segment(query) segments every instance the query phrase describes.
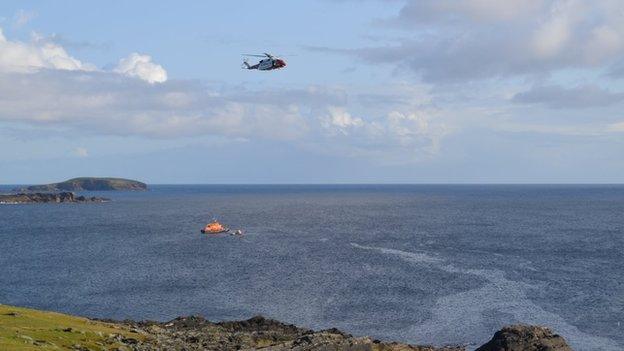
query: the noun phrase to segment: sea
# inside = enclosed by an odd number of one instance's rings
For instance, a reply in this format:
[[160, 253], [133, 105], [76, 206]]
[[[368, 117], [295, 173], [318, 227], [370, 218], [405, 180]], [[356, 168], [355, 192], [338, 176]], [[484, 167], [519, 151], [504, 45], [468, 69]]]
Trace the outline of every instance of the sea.
[[[181, 315], [202, 315], [213, 321], [246, 319], [258, 314], [315, 329], [336, 327], [351, 334], [418, 344], [461, 344], [473, 349], [489, 340], [501, 326], [518, 323], [545, 325], [564, 337], [575, 350], [624, 350], [624, 185], [153, 185], [148, 192], [87, 192], [82, 194], [112, 198], [108, 203], [0, 205], [0, 303], [101, 318], [167, 321]], [[214, 218], [245, 235], [201, 235], [200, 229]], [[14, 186], [1, 186], [0, 191], [9, 191]]]

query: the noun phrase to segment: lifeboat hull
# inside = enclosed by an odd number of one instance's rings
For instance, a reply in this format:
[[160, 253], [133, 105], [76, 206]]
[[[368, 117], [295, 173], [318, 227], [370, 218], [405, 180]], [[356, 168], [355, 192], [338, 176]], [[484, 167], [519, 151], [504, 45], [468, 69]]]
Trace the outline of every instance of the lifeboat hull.
[[207, 231], [203, 229], [202, 228], [201, 233], [206, 234], [218, 234], [225, 233], [229, 231], [229, 229], [225, 229], [220, 231]]

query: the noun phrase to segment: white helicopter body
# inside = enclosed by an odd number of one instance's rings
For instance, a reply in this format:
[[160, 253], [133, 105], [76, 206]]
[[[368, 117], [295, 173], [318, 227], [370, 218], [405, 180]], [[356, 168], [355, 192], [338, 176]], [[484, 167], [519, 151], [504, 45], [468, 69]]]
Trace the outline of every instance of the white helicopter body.
[[245, 54], [245, 56], [262, 57], [264, 58], [254, 65], [250, 65], [246, 60], [243, 63], [243, 68], [250, 70], [256, 69], [257, 70], [267, 71], [272, 70], [284, 68], [286, 66], [286, 62], [283, 59], [275, 57], [268, 53], [264, 53], [264, 55], [259, 55]]

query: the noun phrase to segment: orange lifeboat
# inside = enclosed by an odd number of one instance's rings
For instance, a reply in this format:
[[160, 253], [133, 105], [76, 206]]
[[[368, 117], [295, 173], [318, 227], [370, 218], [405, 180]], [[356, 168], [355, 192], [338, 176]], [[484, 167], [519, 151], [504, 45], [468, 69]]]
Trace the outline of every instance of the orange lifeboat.
[[220, 223], [218, 221], [214, 220], [214, 221], [206, 225], [201, 231], [202, 233], [209, 234], [217, 234], [227, 232], [230, 230], [224, 226]]

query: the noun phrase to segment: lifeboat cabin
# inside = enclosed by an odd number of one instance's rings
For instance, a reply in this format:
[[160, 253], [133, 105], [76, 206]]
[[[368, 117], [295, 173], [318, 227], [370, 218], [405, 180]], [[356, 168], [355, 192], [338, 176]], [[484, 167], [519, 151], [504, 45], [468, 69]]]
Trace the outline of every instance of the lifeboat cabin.
[[215, 220], [215, 221], [212, 222], [206, 225], [201, 231], [202, 233], [209, 234], [216, 234], [223, 233], [229, 231], [229, 229], [222, 225], [222, 224]]

